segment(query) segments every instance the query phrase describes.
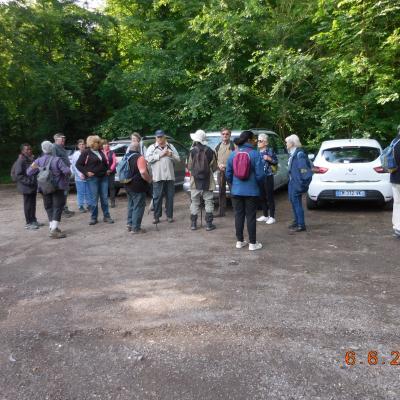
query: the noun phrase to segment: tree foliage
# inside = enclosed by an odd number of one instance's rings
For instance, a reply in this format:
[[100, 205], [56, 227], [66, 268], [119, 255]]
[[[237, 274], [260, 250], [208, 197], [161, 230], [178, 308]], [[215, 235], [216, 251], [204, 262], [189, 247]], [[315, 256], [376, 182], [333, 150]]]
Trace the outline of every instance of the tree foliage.
[[63, 131], [73, 140], [94, 130], [109, 138], [126, 135], [133, 130], [149, 133], [161, 126], [174, 135], [185, 135], [197, 128], [215, 129], [225, 125], [237, 128], [264, 127], [274, 129], [283, 136], [295, 132], [315, 147], [323, 139], [339, 137], [373, 137], [384, 141], [391, 137], [399, 121], [398, 115], [400, 84], [400, 2], [391, 0], [207, 0], [108, 0], [104, 12], [92, 12], [78, 6], [71, 0], [20, 0], [0, 5], [0, 125], [1, 143], [42, 140], [49, 137], [56, 131]]

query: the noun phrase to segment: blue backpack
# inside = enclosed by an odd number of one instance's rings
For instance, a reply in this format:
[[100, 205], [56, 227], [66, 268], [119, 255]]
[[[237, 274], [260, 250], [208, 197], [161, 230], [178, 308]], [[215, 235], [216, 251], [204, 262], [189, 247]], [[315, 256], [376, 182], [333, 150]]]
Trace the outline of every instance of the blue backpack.
[[130, 170], [129, 159], [135, 154], [125, 154], [118, 164], [117, 163], [116, 172], [118, 173], [119, 181], [124, 184], [129, 182], [133, 179], [133, 175], [131, 169]]
[[380, 157], [380, 159], [383, 169], [388, 172], [391, 173], [395, 172], [398, 168], [398, 166], [395, 157], [394, 151], [395, 147], [400, 141], [400, 139], [396, 140], [397, 139], [393, 140], [389, 146], [384, 149]]

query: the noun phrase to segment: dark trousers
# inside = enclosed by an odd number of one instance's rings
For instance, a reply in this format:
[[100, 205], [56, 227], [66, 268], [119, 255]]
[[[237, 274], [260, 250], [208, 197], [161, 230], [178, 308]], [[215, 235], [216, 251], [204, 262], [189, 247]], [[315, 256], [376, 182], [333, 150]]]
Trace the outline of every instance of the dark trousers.
[[291, 183], [291, 181], [289, 181], [288, 189], [288, 193], [289, 199], [291, 203], [293, 211], [295, 223], [299, 226], [303, 227], [305, 226], [304, 211], [302, 204], [302, 193], [298, 192]]
[[237, 240], [243, 242], [244, 238], [243, 234], [245, 218], [247, 222], [247, 228], [249, 237], [249, 241], [252, 245], [256, 243], [256, 215], [257, 209], [258, 197], [252, 196], [233, 196], [232, 200], [235, 213], [235, 224], [236, 234]]
[[44, 207], [46, 211], [49, 221], [56, 221], [61, 222], [61, 215], [65, 205], [66, 196], [63, 190], [57, 190], [50, 194], [44, 194], [43, 197]]
[[274, 189], [274, 178], [273, 174], [268, 176], [265, 176], [263, 181], [260, 185], [260, 200], [263, 211], [263, 215], [266, 217], [271, 216], [269, 217], [275, 218], [275, 212]]
[[166, 208], [167, 218], [173, 218], [173, 205], [175, 189], [174, 180], [167, 180], [161, 181], [153, 182], [153, 198], [154, 218], [160, 218], [162, 214], [162, 207], [163, 197], [166, 196]]
[[36, 200], [37, 194], [35, 191], [34, 193], [28, 194], [23, 194], [24, 211], [26, 222], [27, 225], [36, 222]]
[[219, 216], [223, 216], [225, 215], [226, 205], [226, 180], [225, 171], [219, 171], [217, 177], [218, 175], [219, 195]]
[[110, 200], [111, 204], [114, 204], [115, 202], [115, 173], [113, 173], [108, 176], [108, 183]]

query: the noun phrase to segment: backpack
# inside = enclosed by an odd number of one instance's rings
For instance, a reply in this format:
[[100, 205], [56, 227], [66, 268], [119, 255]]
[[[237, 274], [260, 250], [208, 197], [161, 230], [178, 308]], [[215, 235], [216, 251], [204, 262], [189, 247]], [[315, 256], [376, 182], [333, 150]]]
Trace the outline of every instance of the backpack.
[[204, 180], [208, 179], [210, 175], [210, 167], [208, 158], [206, 152], [207, 147], [203, 146], [201, 147], [194, 147], [192, 154], [192, 163], [191, 174], [195, 179]]
[[46, 195], [46, 194], [50, 194], [56, 191], [57, 190], [57, 186], [54, 181], [54, 177], [52, 172], [50, 168], [51, 162], [54, 157], [50, 157], [46, 163], [43, 167], [39, 167], [39, 171], [37, 179], [38, 186], [41, 192]]
[[131, 169], [130, 170], [129, 159], [135, 154], [125, 154], [118, 164], [117, 163], [116, 171], [119, 177], [119, 181], [124, 184], [129, 182], [133, 179], [133, 175]]
[[399, 167], [397, 164], [394, 153], [395, 147], [400, 141], [400, 139], [396, 140], [393, 140], [389, 146], [384, 149], [380, 157], [380, 159], [383, 169], [388, 172], [391, 173], [395, 172], [398, 168]]
[[311, 162], [308, 156], [304, 151], [303, 153], [305, 154], [306, 164], [306, 168], [302, 168], [300, 169], [301, 179], [301, 192], [304, 193], [308, 191], [310, 183], [311, 183], [313, 174], [313, 167]]
[[239, 151], [238, 150], [233, 159], [233, 172], [234, 176], [241, 180], [246, 180], [249, 178], [251, 170], [251, 159], [249, 153], [252, 149], [249, 150]]
[[18, 158], [13, 164], [11, 168], [10, 175], [11, 178], [13, 182], [17, 182], [16, 166], [18, 161]]

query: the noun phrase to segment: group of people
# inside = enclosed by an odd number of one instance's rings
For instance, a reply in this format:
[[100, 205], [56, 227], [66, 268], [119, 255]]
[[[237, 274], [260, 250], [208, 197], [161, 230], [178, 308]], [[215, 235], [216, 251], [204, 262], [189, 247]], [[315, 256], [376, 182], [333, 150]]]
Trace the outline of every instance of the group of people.
[[[190, 134], [192, 143], [187, 162], [190, 178], [191, 205], [190, 203], [190, 230], [197, 230], [198, 216], [204, 201], [206, 230], [211, 231], [215, 230], [214, 217], [225, 217], [226, 203], [226, 187], [229, 187], [235, 214], [236, 248], [242, 248], [248, 245], [250, 251], [262, 248], [256, 237], [256, 222], [276, 223], [274, 193], [274, 175], [277, 169], [278, 159], [265, 134], [256, 135], [251, 131], [243, 131], [237, 139], [231, 141], [231, 131], [225, 127], [221, 131], [221, 140], [214, 150], [207, 145], [207, 137], [203, 129]], [[55, 134], [53, 143], [45, 140], [41, 145], [43, 154], [34, 161], [30, 144], [23, 144], [14, 168], [18, 189], [23, 194], [26, 229], [35, 230], [42, 226], [36, 219], [36, 193], [42, 192], [44, 205], [49, 221], [50, 237], [59, 239], [67, 236], [59, 228], [62, 214], [68, 217], [74, 214], [66, 207], [70, 176], [74, 173], [79, 213], [90, 212], [89, 226], [98, 223], [98, 205], [99, 199], [105, 223], [113, 223], [109, 210], [108, 199], [110, 195], [110, 207], [115, 207], [115, 175], [117, 168], [116, 157], [108, 142], [95, 135], [90, 136], [85, 140], [78, 140], [77, 149], [70, 160], [65, 149], [65, 135]], [[162, 215], [164, 197], [167, 222], [173, 223], [175, 180], [174, 163], [181, 160], [176, 148], [169, 142], [163, 130], [156, 130], [155, 141], [147, 150], [138, 133], [131, 134], [131, 142], [123, 159], [129, 165], [130, 177], [124, 184], [128, 198], [127, 213], [127, 230], [133, 234], [145, 233], [142, 222], [146, 204], [146, 195], [152, 195], [153, 224], [158, 224]], [[285, 139], [289, 157], [288, 167], [289, 173], [288, 192], [294, 218], [289, 227], [294, 233], [306, 231], [301, 195], [308, 190], [310, 163], [297, 135], [291, 135]], [[400, 197], [399, 192], [400, 180], [398, 171], [391, 174], [394, 195], [393, 224], [395, 235], [400, 236]], [[50, 193], [44, 193], [37, 181], [40, 171], [50, 169], [55, 190]], [[218, 181], [219, 191], [219, 213], [214, 216], [214, 192]], [[258, 207], [262, 209], [264, 215], [256, 217]], [[247, 226], [248, 242], [244, 237], [245, 221]], [[395, 153], [400, 157], [400, 141]], [[217, 171], [217, 182], [213, 177]]]

